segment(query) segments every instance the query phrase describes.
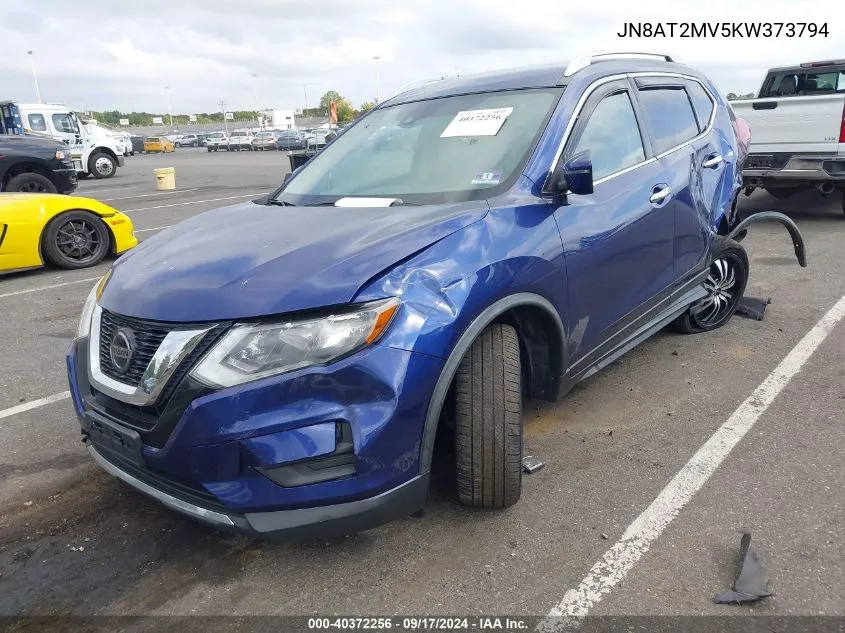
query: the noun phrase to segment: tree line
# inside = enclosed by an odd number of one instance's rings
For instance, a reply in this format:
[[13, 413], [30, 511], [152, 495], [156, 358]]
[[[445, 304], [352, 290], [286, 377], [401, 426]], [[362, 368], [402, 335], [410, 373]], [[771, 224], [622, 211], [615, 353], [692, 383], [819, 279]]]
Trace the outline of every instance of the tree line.
[[[368, 101], [355, 108], [348, 99], [342, 96], [336, 91], [330, 90], [323, 94], [317, 107], [309, 108], [303, 111], [303, 117], [329, 117], [330, 102], [336, 101], [338, 123], [345, 123], [353, 120], [359, 116], [375, 107], [375, 102]], [[123, 112], [116, 110], [110, 111], [90, 111], [89, 115], [101, 123], [113, 126], [120, 126], [120, 119], [128, 119], [130, 126], [152, 126], [155, 117], [161, 117], [164, 123], [169, 124], [171, 115], [164, 113], [138, 112]], [[224, 123], [224, 112], [205, 112], [195, 114], [197, 123]], [[253, 110], [232, 111], [234, 120], [239, 121], [257, 120], [257, 112]], [[173, 125], [187, 125], [190, 120], [188, 114], [172, 114]]]

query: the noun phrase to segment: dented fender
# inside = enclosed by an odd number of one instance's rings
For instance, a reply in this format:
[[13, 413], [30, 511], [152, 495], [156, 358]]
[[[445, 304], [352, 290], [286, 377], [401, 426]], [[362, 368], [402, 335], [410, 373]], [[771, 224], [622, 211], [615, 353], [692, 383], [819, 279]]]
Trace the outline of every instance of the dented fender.
[[750, 225], [758, 222], [771, 221], [775, 221], [783, 224], [788, 231], [793, 242], [795, 252], [798, 262], [801, 267], [807, 267], [806, 251], [803, 239], [799, 229], [793, 220], [781, 213], [772, 211], [758, 212], [748, 217], [735, 226], [726, 237], [728, 239], [733, 239]]

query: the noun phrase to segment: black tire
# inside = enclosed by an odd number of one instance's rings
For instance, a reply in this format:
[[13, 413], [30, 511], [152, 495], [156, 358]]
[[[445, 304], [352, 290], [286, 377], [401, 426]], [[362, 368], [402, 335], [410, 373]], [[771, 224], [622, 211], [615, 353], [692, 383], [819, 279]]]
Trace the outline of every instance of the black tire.
[[89, 157], [88, 166], [88, 172], [97, 179], [103, 179], [113, 177], [117, 169], [117, 161], [108, 154], [104, 152], [96, 152]]
[[733, 315], [744, 293], [747, 283], [749, 271], [749, 261], [745, 249], [735, 241], [719, 237], [714, 247], [711, 262], [710, 274], [704, 284], [709, 293], [706, 297], [694, 303], [674, 323], [676, 329], [682, 333], [689, 334], [712, 331], [726, 324]]
[[211, 147], [207, 147], [207, 150], [209, 153], [212, 152], [212, 148]]
[[771, 196], [779, 200], [782, 200], [790, 198], [800, 192], [802, 188], [798, 186], [791, 186], [789, 187], [779, 187], [765, 188], [765, 191]]
[[36, 173], [26, 172], [13, 177], [9, 180], [4, 190], [8, 192], [43, 193], [48, 193], [52, 194], [57, 193], [57, 187], [46, 176]]
[[455, 427], [457, 486], [459, 501], [464, 505], [486, 508], [505, 508], [519, 501], [521, 490], [523, 433], [520, 352], [516, 331], [510, 325], [492, 324], [485, 329], [472, 345], [457, 370], [455, 381]]
[[[109, 251], [110, 245], [110, 235], [104, 223], [95, 215], [87, 211], [77, 210], [61, 214], [50, 221], [42, 234], [42, 252], [47, 263], [60, 268], [69, 269], [77, 269], [93, 266], [101, 262]], [[86, 240], [84, 244], [73, 239], [78, 235]]]

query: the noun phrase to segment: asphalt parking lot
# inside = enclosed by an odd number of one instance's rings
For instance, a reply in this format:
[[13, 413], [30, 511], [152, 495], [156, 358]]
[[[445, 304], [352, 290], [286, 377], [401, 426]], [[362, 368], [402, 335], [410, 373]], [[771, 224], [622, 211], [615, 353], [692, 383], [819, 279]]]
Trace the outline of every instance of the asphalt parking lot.
[[[557, 404], [526, 407], [525, 452], [546, 462], [545, 469], [524, 478], [522, 501], [504, 512], [473, 511], [459, 506], [451, 483], [449, 453], [441, 450], [426, 514], [344, 539], [298, 543], [258, 542], [217, 532], [167, 511], [108, 476], [93, 464], [83, 447], [67, 391], [64, 360], [85, 296], [109, 263], [83, 271], [44, 270], [0, 278], [0, 572], [0, 614], [214, 615], [219, 614], [485, 614], [544, 615], [556, 607], [568, 612], [582, 608], [599, 615], [697, 615], [702, 614], [845, 615], [845, 461], [845, 361], [845, 327], [831, 310], [845, 294], [842, 253], [845, 224], [838, 196], [823, 199], [813, 192], [784, 202], [759, 192], [741, 202], [742, 213], [770, 209], [786, 211], [798, 222], [807, 245], [810, 267], [799, 268], [786, 231], [778, 225], [755, 225], [745, 242], [752, 266], [747, 295], [773, 299], [762, 322], [738, 316], [718, 332], [692, 336], [663, 332], [583, 384]], [[289, 169], [285, 152], [218, 153], [187, 149], [163, 156], [131, 156], [113, 180], [83, 180], [76, 194], [94, 197], [130, 214], [140, 240], [204, 210], [249, 199], [272, 189]], [[774, 595], [752, 607], [715, 605], [710, 599], [733, 583], [741, 530], [748, 530], [767, 567]], [[660, 497], [712, 435], [745, 425], [744, 433], [706, 479], [683, 489], [689, 501]], [[632, 523], [657, 501], [656, 511], [669, 518], [631, 558], [593, 567], [613, 548], [645, 532]], [[175, 166], [177, 191], [156, 192], [153, 168]], [[815, 347], [798, 347], [800, 358], [788, 355], [812, 329]], [[755, 415], [731, 416], [748, 398]], [[827, 314], [820, 333], [812, 328]]]

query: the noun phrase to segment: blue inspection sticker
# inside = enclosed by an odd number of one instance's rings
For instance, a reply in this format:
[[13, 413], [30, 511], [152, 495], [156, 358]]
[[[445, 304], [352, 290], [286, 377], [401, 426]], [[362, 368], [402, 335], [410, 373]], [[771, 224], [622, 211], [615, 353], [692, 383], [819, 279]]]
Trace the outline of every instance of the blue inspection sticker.
[[500, 183], [502, 174], [501, 171], [492, 170], [490, 171], [480, 171], [476, 173], [471, 182], [473, 185], [495, 185]]

